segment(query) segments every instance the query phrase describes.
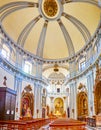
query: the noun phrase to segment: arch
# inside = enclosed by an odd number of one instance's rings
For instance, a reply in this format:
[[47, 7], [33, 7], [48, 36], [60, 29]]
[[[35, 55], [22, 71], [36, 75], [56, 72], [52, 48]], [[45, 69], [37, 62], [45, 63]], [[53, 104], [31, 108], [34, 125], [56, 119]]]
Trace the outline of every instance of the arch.
[[42, 90], [42, 94], [45, 95], [46, 95], [46, 91], [47, 92], [46, 88], [43, 88]]
[[96, 86], [94, 96], [95, 110], [96, 115], [100, 114], [101, 112], [101, 81], [99, 81]]
[[50, 109], [49, 105], [46, 106], [47, 114], [45, 115], [49, 116], [49, 113]]
[[77, 99], [77, 116], [80, 117], [84, 116], [88, 116], [88, 97], [86, 92], [80, 92], [79, 94], [78, 92]]
[[30, 85], [29, 85], [26, 87], [25, 88], [22, 93], [21, 99], [21, 103], [20, 116], [23, 118], [32, 118], [33, 117], [33, 113], [34, 109], [33, 111], [34, 107], [34, 98], [33, 93], [31, 93], [32, 90]]
[[96, 75], [94, 89], [94, 103], [95, 109], [95, 113], [97, 116], [100, 112], [101, 114], [101, 68], [100, 68], [98, 63], [96, 63]]
[[64, 104], [63, 99], [59, 97], [60, 98], [56, 98], [54, 101], [54, 115], [58, 116], [62, 116], [64, 113]]

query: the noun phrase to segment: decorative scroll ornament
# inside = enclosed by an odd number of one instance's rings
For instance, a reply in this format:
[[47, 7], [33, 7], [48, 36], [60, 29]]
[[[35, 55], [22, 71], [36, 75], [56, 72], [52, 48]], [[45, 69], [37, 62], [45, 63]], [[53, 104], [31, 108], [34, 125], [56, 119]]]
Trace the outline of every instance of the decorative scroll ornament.
[[24, 90], [29, 93], [30, 92], [32, 91], [31, 85], [29, 85], [25, 87]]
[[86, 87], [84, 86], [86, 85], [81, 84], [83, 83], [80, 83], [78, 88], [79, 90]]

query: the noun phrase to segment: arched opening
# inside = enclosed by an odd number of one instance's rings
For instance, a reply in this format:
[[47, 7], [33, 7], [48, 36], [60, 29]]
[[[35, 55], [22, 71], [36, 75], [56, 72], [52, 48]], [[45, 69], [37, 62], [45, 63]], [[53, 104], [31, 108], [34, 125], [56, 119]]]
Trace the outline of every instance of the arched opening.
[[101, 112], [101, 81], [99, 81], [95, 88], [94, 98], [95, 100], [95, 111], [96, 115], [100, 114]]
[[31, 91], [32, 90], [29, 84], [27, 87], [26, 86], [23, 92], [22, 91], [21, 102], [21, 107], [20, 116], [23, 118], [32, 118], [33, 116], [34, 100], [33, 92], [32, 94]]
[[54, 101], [54, 115], [58, 116], [62, 116], [64, 113], [64, 104], [63, 99], [59, 98], [56, 98]]
[[77, 99], [77, 109], [78, 119], [79, 117], [88, 116], [88, 98], [86, 92], [80, 92], [79, 94], [78, 92]]

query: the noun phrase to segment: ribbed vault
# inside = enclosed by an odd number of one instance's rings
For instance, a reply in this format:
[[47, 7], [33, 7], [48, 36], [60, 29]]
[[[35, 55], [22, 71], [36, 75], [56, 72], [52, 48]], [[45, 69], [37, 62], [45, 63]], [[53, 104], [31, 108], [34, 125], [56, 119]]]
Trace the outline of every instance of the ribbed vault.
[[[90, 39], [96, 28], [100, 18], [100, 7], [97, 0], [55, 0], [49, 1], [51, 0], [46, 0], [20, 1], [16, 1], [14, 2], [10, 0], [5, 0], [5, 2], [1, 2], [0, 15], [0, 21], [4, 28], [10, 36], [10, 28], [14, 33], [13, 35], [11, 32], [11, 38], [15, 40], [16, 44], [20, 45], [21, 47], [42, 58], [54, 59], [64, 58], [66, 57], [75, 55], [75, 52], [79, 51]], [[87, 18], [89, 14], [88, 22], [87, 20], [85, 23], [86, 16]], [[19, 19], [20, 24], [15, 20]], [[26, 19], [30, 16], [28, 15], [32, 16], [32, 18]], [[93, 29], [91, 29], [90, 25], [88, 26], [90, 23]], [[89, 11], [87, 15], [86, 10]], [[79, 12], [79, 10], [81, 6], [81, 10]], [[21, 19], [20, 15], [23, 16]], [[15, 29], [14, 26], [14, 22], [15, 24]], [[75, 44], [79, 44], [78, 46]], [[73, 15], [75, 14], [76, 16]]]

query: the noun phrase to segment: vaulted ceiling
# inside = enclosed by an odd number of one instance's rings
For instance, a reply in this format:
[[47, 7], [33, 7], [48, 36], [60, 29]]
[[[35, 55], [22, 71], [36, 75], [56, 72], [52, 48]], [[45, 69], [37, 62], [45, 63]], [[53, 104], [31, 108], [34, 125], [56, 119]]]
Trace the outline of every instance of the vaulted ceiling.
[[[13, 11], [2, 20], [2, 24], [5, 30], [8, 34], [16, 43], [20, 45], [26, 50], [34, 54], [47, 59], [55, 59], [64, 58], [69, 56], [80, 50], [89, 40], [90, 36], [92, 37], [97, 27], [100, 20], [100, 15], [101, 11], [99, 7], [96, 6], [96, 4], [97, 0], [93, 0], [91, 1], [96, 1], [92, 4], [88, 2], [80, 2], [80, 0], [62, 0], [64, 1], [58, 0], [51, 0], [53, 3], [49, 0], [44, 0], [43, 1], [43, 3], [42, 3], [38, 2], [43, 0], [27, 0], [26, 1], [30, 4], [30, 7], [25, 8], [17, 10], [18, 11]], [[20, 5], [19, 1], [23, 1], [22, 3], [25, 1], [26, 0], [4, 0], [0, 0], [0, 7], [1, 7], [11, 2], [18, 2], [18, 5]], [[3, 10], [1, 14], [0, 13], [0, 17], [4, 16], [4, 12], [8, 11], [14, 7], [14, 10], [16, 6], [13, 5], [12, 7]], [[27, 31], [23, 31], [25, 27], [27, 28]], [[32, 4], [33, 6], [31, 7], [31, 2], [35, 3], [36, 4]], [[23, 5], [20, 7], [25, 6], [25, 4], [21, 4]], [[49, 6], [47, 10], [46, 5]], [[54, 1], [56, 1], [55, 5], [54, 3], [53, 5]], [[51, 4], [51, 2], [53, 6], [52, 8]], [[55, 9], [55, 14], [51, 14], [54, 13], [54, 12]], [[30, 31], [28, 31], [28, 28], [29, 28]], [[86, 1], [90, 1], [92, 0], [88, 0]], [[24, 33], [23, 35], [22, 30]]]

